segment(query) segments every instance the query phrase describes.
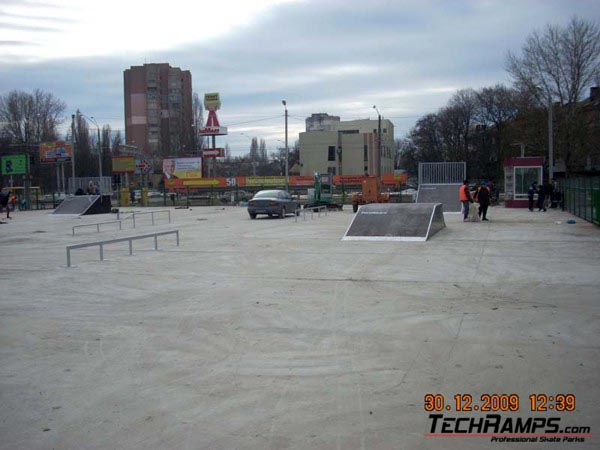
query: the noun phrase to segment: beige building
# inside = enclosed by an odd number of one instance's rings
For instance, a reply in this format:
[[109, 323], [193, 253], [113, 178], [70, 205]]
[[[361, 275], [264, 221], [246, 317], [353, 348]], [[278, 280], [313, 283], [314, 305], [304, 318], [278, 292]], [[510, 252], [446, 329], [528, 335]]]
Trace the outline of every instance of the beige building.
[[330, 121], [326, 130], [307, 131], [300, 134], [300, 153], [301, 175], [306, 176], [312, 175], [316, 172], [323, 173], [332, 173], [336, 175], [378, 175], [394, 173], [394, 157], [393, 153], [394, 141], [394, 131], [392, 121], [385, 119], [381, 119], [381, 158], [378, 149], [378, 120], [370, 120], [343, 121]]

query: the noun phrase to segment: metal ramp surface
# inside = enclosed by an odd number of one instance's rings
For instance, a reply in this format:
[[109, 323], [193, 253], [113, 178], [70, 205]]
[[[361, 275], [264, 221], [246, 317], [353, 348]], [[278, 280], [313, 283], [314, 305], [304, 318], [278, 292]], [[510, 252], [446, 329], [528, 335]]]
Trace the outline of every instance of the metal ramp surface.
[[460, 213], [462, 205], [459, 199], [459, 189], [462, 185], [462, 181], [460, 184], [425, 184], [419, 185], [417, 196], [416, 203], [441, 203], [445, 212]]
[[423, 242], [445, 227], [442, 203], [430, 204], [403, 203], [398, 204], [370, 204], [361, 206], [355, 215], [342, 240], [391, 241]]
[[110, 196], [92, 195], [83, 195], [79, 196], [70, 196], [64, 199], [51, 214], [76, 215], [98, 214], [110, 212]]

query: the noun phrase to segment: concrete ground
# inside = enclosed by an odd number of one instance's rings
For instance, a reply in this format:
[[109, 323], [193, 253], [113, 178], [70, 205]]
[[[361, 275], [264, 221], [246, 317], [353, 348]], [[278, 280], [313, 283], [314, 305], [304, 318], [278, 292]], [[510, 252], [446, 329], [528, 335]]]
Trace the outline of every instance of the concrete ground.
[[[173, 224], [140, 219], [136, 230], [84, 229], [71, 237], [72, 225], [107, 220], [110, 216], [54, 217], [45, 212], [16, 212], [10, 224], [0, 225], [0, 449], [438, 449], [535, 448], [536, 444], [493, 444], [488, 437], [428, 437], [431, 423], [423, 403], [425, 394], [472, 394], [477, 404], [482, 393], [519, 394], [522, 400], [518, 417], [530, 417], [529, 394], [575, 393], [577, 411], [536, 413], [536, 417], [561, 417], [561, 426], [591, 426], [591, 439], [560, 448], [599, 448], [600, 398], [600, 229], [577, 218], [574, 226], [564, 223], [571, 215], [558, 211], [540, 213], [492, 207], [489, 223], [463, 223], [458, 215], [446, 215], [447, 227], [425, 243], [339, 241], [352, 218], [350, 210], [296, 223], [293, 218], [250, 220], [244, 209], [207, 207], [172, 211]], [[74, 250], [72, 268], [66, 268], [65, 245], [177, 228], [181, 231], [181, 246], [176, 248], [173, 237], [159, 238], [159, 252], [154, 252], [152, 240], [134, 243], [134, 256], [128, 256], [126, 242], [105, 248], [105, 262], [98, 261], [98, 249]]]

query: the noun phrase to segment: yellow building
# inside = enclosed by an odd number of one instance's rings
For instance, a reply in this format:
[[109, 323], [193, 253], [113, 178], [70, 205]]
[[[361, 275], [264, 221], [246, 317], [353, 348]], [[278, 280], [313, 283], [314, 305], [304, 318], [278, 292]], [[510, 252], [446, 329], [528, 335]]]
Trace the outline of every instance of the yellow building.
[[394, 167], [394, 131], [392, 122], [387, 119], [381, 119], [381, 157], [378, 148], [378, 120], [368, 120], [341, 121], [331, 120], [324, 129], [306, 128], [313, 130], [300, 133], [300, 153], [301, 175], [306, 176], [312, 175], [316, 172], [323, 173], [332, 173], [336, 175], [379, 175], [393, 173]]

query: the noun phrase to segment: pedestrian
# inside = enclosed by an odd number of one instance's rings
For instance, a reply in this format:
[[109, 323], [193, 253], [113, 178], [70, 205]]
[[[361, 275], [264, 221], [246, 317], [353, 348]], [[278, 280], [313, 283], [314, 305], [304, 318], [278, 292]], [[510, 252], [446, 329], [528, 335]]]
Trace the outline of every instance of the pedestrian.
[[490, 191], [485, 181], [482, 181], [476, 192], [475, 196], [475, 200], [479, 203], [479, 207], [478, 214], [482, 221], [488, 221], [487, 216], [486, 218], [488, 208], [490, 204], [491, 194], [490, 196]]
[[87, 195], [94, 195], [94, 184], [92, 180], [90, 180], [87, 187], [86, 192]]
[[550, 201], [551, 199], [550, 207], [553, 208], [557, 208], [560, 200], [560, 195], [557, 181], [554, 177], [552, 180], [552, 190], [550, 196], [551, 196]]
[[537, 184], [538, 183], [534, 182], [530, 185], [528, 192], [528, 205], [529, 211], [533, 211], [534, 200], [534, 196], [537, 190]]
[[130, 200], [132, 206], [135, 202], [136, 197], [135, 193], [135, 189], [133, 184], [131, 184], [129, 190], [130, 196]]
[[470, 203], [473, 203], [473, 199], [469, 190], [468, 181], [469, 180], [465, 179], [462, 186], [459, 189], [459, 198], [463, 206], [463, 222], [467, 222], [469, 214], [469, 207]]
[[7, 219], [11, 219], [10, 214], [10, 210], [9, 201], [11, 194], [12, 196], [12, 191], [10, 190], [5, 194], [0, 193], [0, 213], [5, 207], [6, 209], [6, 217]]
[[543, 185], [542, 183], [538, 188], [538, 198], [537, 203], [538, 211], [541, 211], [546, 212], [547, 210], [545, 206], [545, 193], [546, 195], [544, 183]]
[[8, 203], [13, 212], [16, 210], [17, 198], [15, 194], [13, 193], [12, 192], [9, 196]]

